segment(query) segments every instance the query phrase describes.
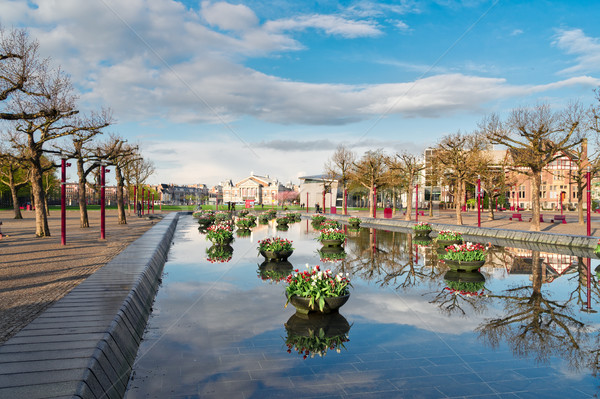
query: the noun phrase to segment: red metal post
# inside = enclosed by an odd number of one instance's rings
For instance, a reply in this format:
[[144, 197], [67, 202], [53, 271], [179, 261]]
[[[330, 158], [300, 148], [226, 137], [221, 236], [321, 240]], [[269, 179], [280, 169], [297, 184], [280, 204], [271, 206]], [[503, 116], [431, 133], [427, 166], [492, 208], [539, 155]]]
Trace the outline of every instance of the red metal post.
[[415, 217], [416, 215], [415, 221], [418, 222], [418, 184], [416, 184], [415, 187], [415, 195], [416, 193], [415, 200]]
[[101, 215], [100, 226], [101, 233], [100, 237], [101, 239], [105, 239], [105, 174], [106, 170], [104, 165], [101, 165], [101, 189], [100, 193], [101, 211], [100, 217]]
[[152, 193], [152, 214], [154, 214], [154, 193]]
[[587, 258], [587, 310], [589, 311], [591, 308], [591, 258]]
[[66, 167], [67, 165], [65, 157], [61, 161], [61, 245], [66, 245]]
[[150, 212], [150, 188], [148, 188], [147, 191], [147, 213], [149, 216]]
[[133, 195], [134, 203], [134, 208], [136, 216], [137, 214], [137, 186], [134, 186], [133, 188], [134, 190]]
[[591, 173], [588, 166], [587, 174], [586, 172], [587, 188], [587, 236], [591, 236], [591, 210], [592, 206], [591, 195]]
[[561, 190], [560, 197], [560, 207], [561, 215], [563, 215], [563, 193]]
[[145, 190], [144, 187], [141, 187], [141, 214], [143, 217], [144, 213], [144, 194]]
[[477, 183], [477, 201], [478, 221], [478, 227], [481, 227], [481, 192], [480, 194], [481, 186], [481, 182], [479, 177], [478, 176]]

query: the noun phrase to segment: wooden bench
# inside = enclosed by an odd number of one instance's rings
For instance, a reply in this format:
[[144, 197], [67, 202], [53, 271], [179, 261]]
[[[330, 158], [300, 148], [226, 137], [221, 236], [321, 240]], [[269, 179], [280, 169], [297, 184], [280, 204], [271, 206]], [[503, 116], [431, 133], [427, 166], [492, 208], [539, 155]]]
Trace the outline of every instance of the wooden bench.
[[557, 222], [562, 221], [563, 224], [565, 224], [567, 223], [564, 215], [555, 215], [553, 220], [552, 218], [551, 222], [553, 223]]
[[522, 221], [522, 215], [519, 213], [513, 213], [511, 217], [510, 216], [509, 220], [513, 220], [513, 219], [517, 220]]

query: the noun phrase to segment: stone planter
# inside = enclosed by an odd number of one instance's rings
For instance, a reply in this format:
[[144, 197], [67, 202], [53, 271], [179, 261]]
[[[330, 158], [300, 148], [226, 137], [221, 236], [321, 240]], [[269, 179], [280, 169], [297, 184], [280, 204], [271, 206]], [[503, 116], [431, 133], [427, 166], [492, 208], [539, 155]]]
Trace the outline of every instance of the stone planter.
[[444, 263], [449, 266], [451, 270], [471, 272], [477, 270], [485, 264], [485, 260], [483, 261], [456, 261], [452, 260], [444, 259]]
[[437, 245], [445, 249], [448, 246], [456, 244], [461, 244], [462, 242], [462, 240], [442, 240], [436, 239], [436, 241]]
[[301, 297], [296, 295], [292, 295], [289, 299], [289, 302], [296, 308], [296, 312], [302, 314], [309, 314], [309, 312], [326, 313], [324, 314], [335, 312], [349, 300], [350, 294], [344, 295], [346, 296], [323, 298], [325, 299], [325, 304], [324, 308], [322, 312], [320, 311], [318, 303], [315, 303], [311, 308], [310, 303], [310, 297]]
[[325, 247], [338, 247], [342, 245], [344, 241], [345, 240], [337, 239], [331, 239], [329, 240], [320, 240], [322, 246]]
[[284, 261], [293, 253], [293, 250], [285, 251], [280, 251], [260, 250], [260, 254], [268, 260], [273, 261], [277, 260]]
[[229, 245], [234, 240], [233, 236], [225, 238], [221, 241], [214, 239], [209, 240], [215, 245]]
[[416, 236], [420, 237], [424, 237], [429, 236], [432, 230], [430, 229], [413, 229], [413, 234]]

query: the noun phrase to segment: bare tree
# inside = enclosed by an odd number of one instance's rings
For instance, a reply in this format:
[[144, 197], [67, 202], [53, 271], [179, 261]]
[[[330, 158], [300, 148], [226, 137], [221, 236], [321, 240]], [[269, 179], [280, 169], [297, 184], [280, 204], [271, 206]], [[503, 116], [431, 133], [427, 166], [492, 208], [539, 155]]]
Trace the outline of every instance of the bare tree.
[[459, 132], [442, 137], [437, 146], [435, 154], [438, 163], [443, 170], [444, 182], [452, 188], [456, 213], [456, 224], [463, 225], [461, 209], [463, 203], [466, 182], [473, 181], [477, 170], [481, 170], [482, 152], [484, 145], [483, 141], [475, 134], [463, 134]]
[[578, 103], [574, 103], [562, 111], [553, 111], [548, 104], [540, 104], [533, 108], [518, 108], [513, 110], [505, 123], [501, 122], [497, 115], [492, 114], [484, 118], [479, 125], [480, 130], [486, 134], [491, 143], [505, 145], [509, 150], [513, 165], [512, 171], [526, 174], [532, 181], [532, 218], [530, 230], [535, 231], [540, 231], [540, 206], [541, 174], [543, 169], [570, 149], [581, 143], [581, 139], [578, 133], [578, 127], [583, 116], [582, 108]]
[[343, 188], [343, 208], [346, 215], [347, 213], [347, 200], [346, 196], [348, 183], [350, 179], [351, 172], [353, 165], [356, 160], [356, 154], [340, 144], [336, 149], [331, 159], [326, 162], [325, 167], [325, 171], [331, 180], [336, 178]]
[[399, 154], [397, 152], [394, 157], [388, 159], [388, 170], [391, 172], [393, 180], [402, 188], [404, 188], [407, 195], [407, 202], [406, 207], [405, 220], [411, 220], [412, 206], [412, 194], [413, 184], [417, 179], [420, 173], [425, 167], [424, 162], [417, 156], [405, 151]]
[[117, 203], [119, 224], [127, 224], [125, 213], [123, 193], [125, 184], [125, 180], [123, 170], [129, 165], [134, 162], [141, 161], [142, 159], [138, 152], [139, 147], [128, 144], [127, 141], [116, 135], [111, 134], [109, 139], [101, 147], [101, 152], [108, 162], [115, 167], [115, 174], [117, 185]]
[[384, 188], [386, 183], [385, 175], [386, 169], [386, 157], [383, 150], [379, 149], [374, 151], [367, 151], [358, 162], [355, 162], [349, 175], [349, 179], [364, 187], [369, 191], [369, 201], [370, 207], [369, 216], [373, 217], [376, 204], [374, 200], [374, 194], [373, 190], [376, 188]]
[[22, 164], [18, 160], [18, 158], [14, 156], [7, 150], [0, 148], [0, 182], [9, 187], [11, 194], [15, 219], [22, 219], [23, 217], [21, 213], [18, 198], [18, 191], [29, 184], [29, 179], [25, 169]]

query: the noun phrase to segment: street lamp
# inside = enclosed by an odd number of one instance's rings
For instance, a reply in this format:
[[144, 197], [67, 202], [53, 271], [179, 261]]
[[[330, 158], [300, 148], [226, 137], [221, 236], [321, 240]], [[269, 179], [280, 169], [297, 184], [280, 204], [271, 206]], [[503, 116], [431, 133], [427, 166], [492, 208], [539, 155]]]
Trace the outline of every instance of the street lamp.
[[66, 167], [71, 166], [71, 164], [66, 162], [67, 158], [63, 155], [61, 162], [61, 245], [66, 245]]
[[478, 223], [478, 227], [481, 227], [481, 180], [479, 175], [478, 174], [477, 183], [477, 191], [476, 196], [477, 194], [477, 207]]
[[418, 184], [415, 184], [415, 221], [418, 222], [418, 209], [419, 205], [418, 198]]

